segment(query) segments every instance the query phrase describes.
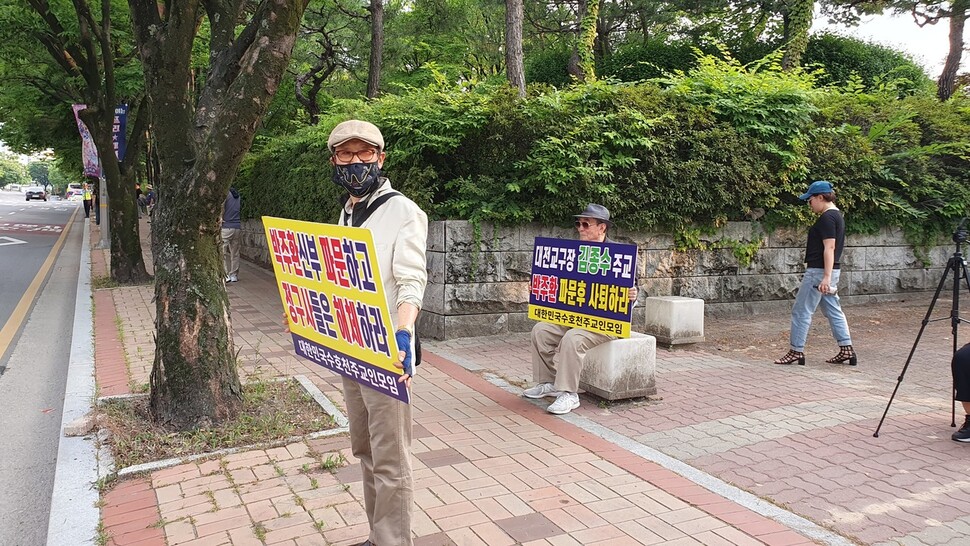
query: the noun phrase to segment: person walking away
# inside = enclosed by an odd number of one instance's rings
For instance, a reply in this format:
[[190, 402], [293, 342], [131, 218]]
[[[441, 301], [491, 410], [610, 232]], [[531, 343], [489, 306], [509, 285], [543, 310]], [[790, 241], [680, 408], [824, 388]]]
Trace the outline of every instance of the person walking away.
[[[426, 252], [428, 227], [427, 215], [411, 200], [395, 191], [381, 171], [386, 156], [383, 136], [376, 126], [365, 121], [351, 120], [336, 125], [328, 138], [334, 182], [348, 192], [338, 221], [340, 225], [368, 228], [372, 232], [389, 311], [400, 351], [395, 365], [405, 370], [400, 379], [410, 390], [414, 370], [415, 344], [414, 327], [422, 303], [427, 280]], [[349, 419], [352, 454], [361, 461], [365, 509], [369, 526], [369, 535], [363, 546], [412, 546], [412, 518], [414, 503], [413, 473], [411, 464], [412, 406], [343, 376], [342, 382]]]
[[225, 275], [225, 282], [230, 283], [237, 282], [239, 269], [241, 220], [240, 216], [241, 202], [241, 196], [236, 188], [231, 187], [224, 203], [221, 230], [221, 235], [223, 246], [223, 256]]
[[[592, 348], [617, 337], [611, 335], [539, 321], [534, 326], [531, 333], [531, 346], [534, 386], [524, 391], [523, 396], [534, 399], [552, 397], [556, 400], [546, 408], [548, 412], [559, 415], [568, 413], [580, 406], [578, 391], [580, 377], [586, 353]], [[600, 242], [612, 242], [607, 237], [607, 229], [613, 225], [607, 208], [602, 205], [590, 203], [582, 213], [576, 215], [575, 225], [581, 241]], [[635, 286], [629, 290], [629, 300], [635, 301], [639, 292]]]
[[841, 308], [837, 288], [840, 275], [840, 262], [844, 247], [845, 227], [842, 213], [835, 205], [835, 193], [831, 183], [824, 181], [814, 181], [800, 199], [808, 203], [814, 213], [819, 217], [809, 230], [805, 258], [807, 266], [792, 309], [790, 339], [790, 350], [782, 357], [774, 361], [775, 365], [805, 364], [804, 348], [814, 312], [820, 304], [839, 348], [839, 353], [834, 357], [826, 360], [827, 363], [848, 363], [853, 366], [857, 365], [857, 356], [853, 348], [847, 321]]
[[89, 218], [92, 205], [92, 192], [89, 185], [87, 183], [83, 183], [82, 196], [83, 204], [84, 208], [85, 218]]

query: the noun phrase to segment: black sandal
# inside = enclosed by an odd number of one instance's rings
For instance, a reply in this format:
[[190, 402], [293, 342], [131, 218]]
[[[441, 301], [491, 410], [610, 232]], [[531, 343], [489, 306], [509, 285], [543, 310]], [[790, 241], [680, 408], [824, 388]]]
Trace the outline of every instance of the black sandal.
[[843, 363], [847, 361], [852, 366], [857, 366], [857, 356], [853, 349], [852, 345], [848, 345], [846, 346], [840, 346], [840, 351], [835, 357], [826, 360], [827, 363]]
[[788, 365], [796, 363], [803, 366], [805, 365], [805, 356], [803, 352], [798, 352], [793, 350], [789, 350], [787, 354], [781, 358], [774, 361], [774, 364], [783, 365]]

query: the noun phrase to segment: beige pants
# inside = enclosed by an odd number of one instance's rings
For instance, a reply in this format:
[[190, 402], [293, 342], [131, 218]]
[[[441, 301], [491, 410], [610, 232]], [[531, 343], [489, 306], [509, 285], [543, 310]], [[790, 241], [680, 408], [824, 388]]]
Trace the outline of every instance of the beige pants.
[[580, 376], [585, 356], [588, 350], [616, 337], [577, 328], [572, 328], [544, 322], [537, 322], [533, 328], [531, 336], [532, 340], [531, 347], [534, 382], [539, 383], [553, 383], [556, 390], [578, 393]]
[[232, 228], [227, 229], [223, 227], [221, 234], [223, 245], [223, 256], [225, 272], [227, 276], [237, 275], [239, 269], [240, 247], [240, 229]]
[[369, 540], [378, 546], [410, 546], [414, 543], [411, 534], [411, 525], [413, 506], [413, 480], [410, 456], [412, 439], [412, 417], [411, 406], [347, 378], [342, 379], [349, 420], [352, 452], [361, 462], [365, 508], [370, 527]]

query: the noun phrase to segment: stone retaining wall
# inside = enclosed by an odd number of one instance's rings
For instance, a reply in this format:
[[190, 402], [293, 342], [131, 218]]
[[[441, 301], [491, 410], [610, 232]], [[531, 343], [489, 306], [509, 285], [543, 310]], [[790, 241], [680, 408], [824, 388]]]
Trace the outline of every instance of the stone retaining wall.
[[[707, 313], [756, 313], [780, 307], [790, 308], [802, 271], [806, 230], [781, 229], [766, 235], [758, 223], [730, 223], [711, 237], [702, 237], [702, 242], [716, 249], [676, 251], [672, 235], [618, 230], [610, 236], [619, 242], [638, 244], [638, 266], [639, 306], [634, 309], [633, 330], [643, 331], [644, 317], [643, 300], [648, 296], [670, 295], [702, 298]], [[483, 224], [478, 238], [472, 225], [464, 221], [437, 221], [430, 224], [428, 251], [429, 280], [418, 330], [425, 338], [446, 339], [530, 330], [533, 323], [526, 315], [533, 240], [536, 236], [572, 238], [574, 229], [549, 228], [533, 224], [512, 228], [496, 228]], [[930, 267], [925, 267], [899, 231], [884, 229], [880, 234], [848, 236], [843, 257], [839, 294], [848, 303], [901, 298], [907, 294], [935, 289], [954, 250], [953, 244], [932, 247], [927, 256]], [[260, 221], [243, 222], [243, 257], [269, 268], [269, 255]], [[741, 266], [730, 241], [745, 243], [760, 241], [760, 248], [749, 265]]]

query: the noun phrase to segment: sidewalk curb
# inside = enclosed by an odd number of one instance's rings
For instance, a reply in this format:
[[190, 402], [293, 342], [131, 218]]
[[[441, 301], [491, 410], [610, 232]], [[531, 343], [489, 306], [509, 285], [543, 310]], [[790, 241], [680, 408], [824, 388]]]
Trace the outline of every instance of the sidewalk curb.
[[[99, 495], [97, 488], [97, 462], [94, 436], [68, 437], [61, 432], [59, 439], [47, 535], [47, 546], [93, 546], [100, 520], [100, 512], [97, 506]], [[61, 425], [61, 431], [68, 424], [90, 412], [95, 391], [93, 329], [89, 237], [89, 219], [84, 219], [82, 241], [70, 356]]]

